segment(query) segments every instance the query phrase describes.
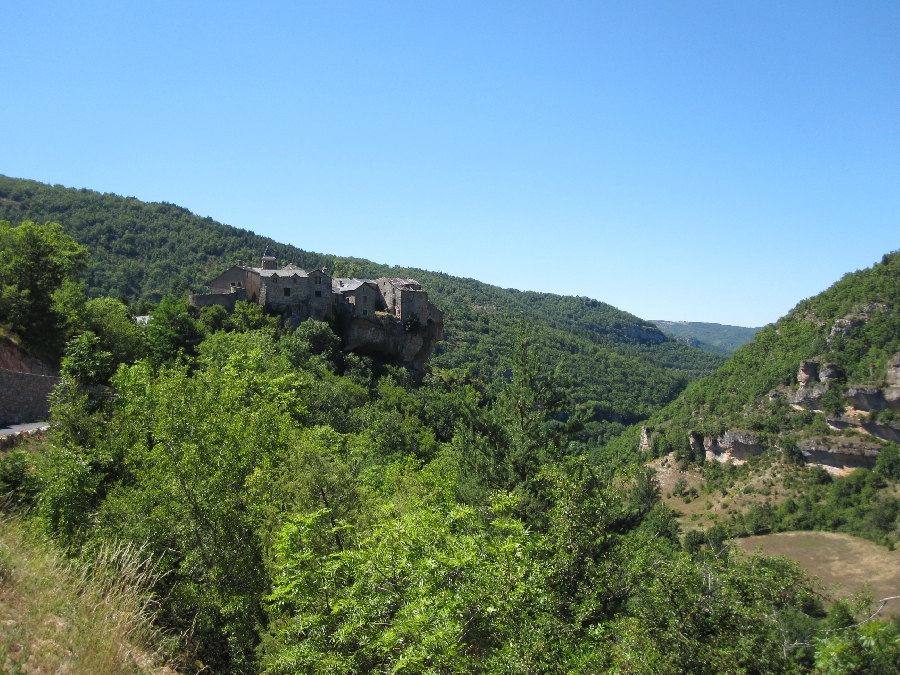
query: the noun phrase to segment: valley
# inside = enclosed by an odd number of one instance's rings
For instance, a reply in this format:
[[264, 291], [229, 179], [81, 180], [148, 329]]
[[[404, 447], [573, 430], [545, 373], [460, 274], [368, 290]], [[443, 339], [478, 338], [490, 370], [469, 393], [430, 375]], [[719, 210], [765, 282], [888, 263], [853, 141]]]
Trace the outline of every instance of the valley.
[[[165, 205], [0, 176], [0, 322], [6, 403], [22, 396], [21, 382], [40, 382], [46, 433], [13, 436], [0, 452], [0, 483], [8, 527], [0, 532], [4, 625], [15, 628], [32, 572], [17, 550], [46, 562], [38, 573], [59, 597], [105, 592], [112, 612], [125, 600], [132, 625], [104, 647], [110, 664], [130, 649], [132, 669], [224, 673], [369, 672], [536, 673], [590, 672], [821, 673], [832, 654], [852, 642], [855, 657], [875, 668], [900, 660], [900, 627], [855, 595], [870, 581], [872, 594], [893, 593], [900, 528], [900, 449], [893, 434], [900, 374], [900, 253], [848, 275], [764, 329], [660, 321], [661, 327], [595, 299], [503, 289], [454, 276], [305, 251]], [[1, 648], [17, 664], [49, 640], [40, 627], [63, 610], [35, 606], [33, 627], [7, 631]], [[96, 590], [93, 580], [119, 564], [109, 551], [126, 551], [139, 576]], [[377, 321], [416, 347], [409, 358], [371, 346]], [[87, 663], [87, 639], [74, 634], [53, 662]], [[59, 623], [79, 632], [94, 610], [77, 605]], [[82, 576], [68, 582], [57, 560], [67, 560]]]

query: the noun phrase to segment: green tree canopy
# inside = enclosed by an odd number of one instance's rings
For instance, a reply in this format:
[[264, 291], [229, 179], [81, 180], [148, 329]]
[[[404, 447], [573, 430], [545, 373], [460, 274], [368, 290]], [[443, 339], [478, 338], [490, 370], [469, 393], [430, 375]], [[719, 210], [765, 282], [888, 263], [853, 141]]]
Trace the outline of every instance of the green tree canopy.
[[0, 221], [0, 323], [19, 336], [26, 345], [50, 357], [58, 358], [70, 333], [65, 305], [72, 304], [71, 295], [83, 297], [83, 292], [78, 288], [77, 277], [86, 267], [89, 251], [64, 232], [61, 225], [51, 222], [42, 225], [27, 220], [14, 228], [8, 221]]

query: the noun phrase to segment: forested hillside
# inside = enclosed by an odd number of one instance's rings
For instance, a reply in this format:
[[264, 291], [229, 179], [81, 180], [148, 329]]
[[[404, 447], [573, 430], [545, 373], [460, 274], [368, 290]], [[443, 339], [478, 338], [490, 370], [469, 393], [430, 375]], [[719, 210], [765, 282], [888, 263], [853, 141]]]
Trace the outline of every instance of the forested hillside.
[[445, 313], [445, 341], [439, 344], [431, 365], [468, 371], [469, 376], [497, 383], [511, 366], [508, 358], [525, 319], [540, 359], [571, 377], [576, 405], [590, 420], [586, 435], [603, 439], [623, 429], [623, 424], [645, 418], [675, 397], [691, 379], [710, 373], [725, 359], [665, 337], [655, 326], [602, 302], [585, 298], [502, 289], [475, 281], [417, 269], [393, 268], [368, 261], [310, 252], [191, 214], [185, 209], [167, 203], [146, 203], [133, 199], [0, 176], [0, 220], [62, 223], [64, 230], [91, 252], [85, 274], [89, 296], [109, 295], [120, 299], [142, 314], [165, 294], [204, 289], [209, 280], [236, 261], [255, 262], [268, 245], [283, 264], [291, 262], [309, 270], [326, 266], [337, 275], [414, 277]]
[[[900, 494], [886, 478], [900, 478], [900, 253], [892, 252], [870, 268], [850, 273], [819, 295], [802, 301], [779, 321], [762, 329], [717, 372], [691, 384], [675, 401], [649, 419], [641, 428], [634, 427], [613, 441], [606, 452], [636, 461], [675, 453], [666, 461], [673, 483], [671, 496], [681, 502], [683, 497], [694, 523], [709, 526], [726, 525], [729, 535], [816, 529], [846, 532], [893, 547], [900, 538]], [[704, 500], [705, 508], [697, 508], [693, 500]]]
[[[152, 647], [155, 657], [187, 672], [280, 675], [300, 673], [446, 673], [450, 674], [689, 673], [703, 674], [896, 672], [900, 665], [900, 626], [873, 620], [877, 607], [864, 597], [824, 605], [821, 589], [789, 560], [744, 554], [731, 545], [722, 526], [682, 534], [678, 513], [664, 502], [658, 476], [641, 455], [579, 441], [584, 419], [577, 414], [564, 373], [555, 373], [539, 354], [526, 321], [504, 357], [510, 373], [491, 382], [435, 366], [419, 380], [401, 367], [342, 351], [340, 339], [326, 323], [308, 320], [291, 330], [254, 303], [238, 302], [234, 312], [192, 311], [183, 297], [167, 295], [145, 323], [135, 323], [124, 304], [113, 297], [86, 297], [78, 281], [88, 251], [53, 223], [0, 224], [0, 326], [24, 346], [48, 349], [46, 335], [58, 336], [62, 380], [53, 393], [49, 438], [0, 454], [0, 509], [27, 522], [21, 531], [53, 541], [39, 550], [65, 552], [86, 581], [66, 591], [63, 575], [31, 582], [27, 574], [55, 574], [53, 566], [30, 564], [8, 550], [17, 545], [9, 527], [0, 532], [0, 587], [6, 599], [43, 585], [51, 597], [81, 599], [63, 615], [80, 628], [72, 632], [50, 603], [18, 603], [30, 612], [3, 620], [4, 631], [22, 641], [5, 652], [14, 668], [54, 643], [43, 636], [50, 621], [69, 661], [84, 661], [90, 640], [67, 639], [111, 614], [121, 615], [123, 630], [95, 634], [108, 653]], [[873, 472], [835, 481], [830, 497], [865, 500], [870, 515], [873, 500], [896, 488], [900, 467], [882, 462]], [[137, 573], [106, 583], [116, 564]], [[128, 609], [153, 608], [130, 621]], [[813, 471], [801, 479], [823, 486]], [[93, 601], [96, 586], [107, 596]]]
[[[900, 350], [900, 253], [887, 254], [871, 268], [848, 274], [821, 294], [802, 301], [781, 320], [760, 330], [751, 343], [738, 350], [726, 364], [712, 375], [694, 383], [674, 402], [653, 419], [658, 423], [669, 422], [702, 432], [719, 433], [726, 428], [751, 429], [768, 436], [773, 445], [781, 435], [790, 431], [806, 435], [808, 420], [818, 418], [805, 412], [792, 410], [791, 404], [839, 417], [854, 402], [846, 398], [861, 387], [884, 387], [888, 374], [888, 363]], [[804, 362], [815, 363], [815, 373], [803, 384], [798, 372]], [[891, 406], [886, 403], [874, 417], [888, 420]]]

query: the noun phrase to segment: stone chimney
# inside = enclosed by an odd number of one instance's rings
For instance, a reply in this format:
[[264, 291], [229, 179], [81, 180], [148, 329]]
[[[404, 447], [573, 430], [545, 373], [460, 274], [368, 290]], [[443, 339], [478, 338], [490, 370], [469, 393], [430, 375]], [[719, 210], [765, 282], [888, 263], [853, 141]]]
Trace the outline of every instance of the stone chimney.
[[267, 246], [263, 255], [262, 260], [262, 270], [275, 270], [277, 260], [272, 254], [269, 247]]

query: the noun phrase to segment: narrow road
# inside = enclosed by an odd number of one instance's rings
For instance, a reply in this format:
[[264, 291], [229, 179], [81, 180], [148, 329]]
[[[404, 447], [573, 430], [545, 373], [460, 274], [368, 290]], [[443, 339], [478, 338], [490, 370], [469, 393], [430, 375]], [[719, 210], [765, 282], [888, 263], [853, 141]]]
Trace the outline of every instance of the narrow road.
[[49, 424], [46, 422], [35, 422], [31, 423], [21, 424], [0, 427], [0, 437], [11, 435], [21, 431], [28, 431], [36, 429], [45, 429], [49, 428]]

